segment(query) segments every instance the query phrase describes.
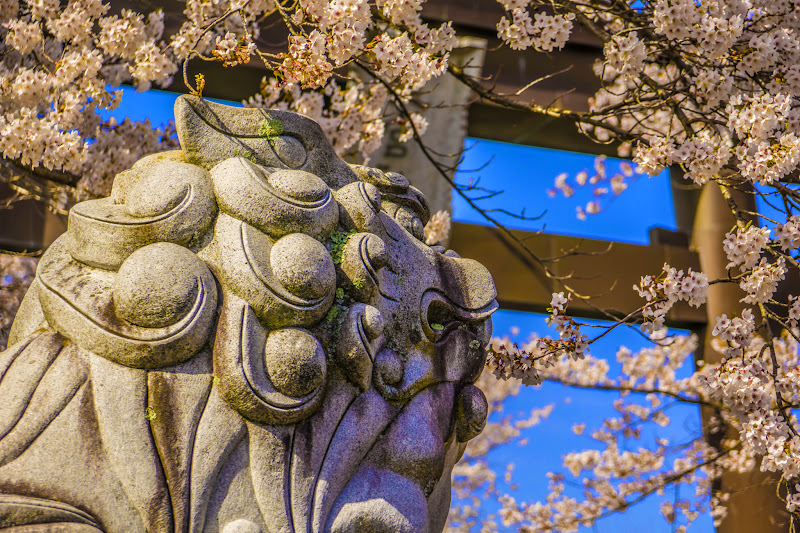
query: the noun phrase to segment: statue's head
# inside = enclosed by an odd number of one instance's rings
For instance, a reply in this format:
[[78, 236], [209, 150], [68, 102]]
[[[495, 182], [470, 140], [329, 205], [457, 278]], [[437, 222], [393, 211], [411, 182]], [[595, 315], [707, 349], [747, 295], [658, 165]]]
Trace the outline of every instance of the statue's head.
[[[488, 404], [474, 384], [483, 369], [496, 301], [492, 278], [483, 266], [442, 247], [425, 245], [423, 229], [430, 215], [426, 198], [400, 174], [347, 164], [337, 157], [317, 123], [294, 113], [225, 107], [193, 97], [181, 97], [176, 104], [176, 123], [183, 150], [148, 156], [115, 178], [111, 197], [79, 203], [70, 212], [69, 229], [42, 257], [33, 290], [12, 333], [18, 339], [47, 334], [70, 347], [92, 389], [98, 432], [104, 460], [129, 495], [147, 481], [124, 479], [131, 468], [115, 462], [157, 461], [167, 492], [142, 496], [149, 510], [138, 509], [148, 530], [155, 521], [172, 521], [176, 530], [292, 532], [440, 532], [449, 508], [451, 471], [468, 441], [484, 428]], [[25, 458], [25, 449], [0, 464], [0, 490], [4, 465]], [[64, 501], [92, 514], [91, 506], [80, 501]], [[109, 526], [103, 512], [96, 511], [98, 524]], [[130, 448], [136, 438], [151, 444]]]

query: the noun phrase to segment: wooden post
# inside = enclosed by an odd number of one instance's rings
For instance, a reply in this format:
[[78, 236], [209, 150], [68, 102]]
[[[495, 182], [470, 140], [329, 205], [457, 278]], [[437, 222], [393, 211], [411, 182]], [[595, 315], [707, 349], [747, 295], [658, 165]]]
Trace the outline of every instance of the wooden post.
[[[747, 474], [727, 472], [723, 474], [717, 489], [730, 494], [727, 517], [717, 529], [718, 533], [775, 533], [789, 531], [789, 521], [785, 506], [775, 495], [779, 477], [773, 473], [765, 473], [758, 470]], [[726, 266], [728, 261], [722, 247], [725, 234], [734, 227], [735, 220], [717, 184], [711, 181], [702, 188], [697, 208], [692, 235], [692, 246], [699, 256], [700, 266], [710, 279], [727, 278]], [[743, 294], [738, 285], [731, 283], [721, 283], [710, 286], [706, 310], [708, 319], [703, 350], [699, 356], [707, 363], [720, 363], [721, 355], [711, 347], [711, 334], [717, 315], [741, 312], [746, 307], [739, 301]], [[729, 189], [740, 208], [756, 212], [755, 199], [753, 194]], [[705, 436], [712, 445], [718, 445], [726, 436], [723, 431], [709, 433]], [[710, 417], [714, 415], [713, 411], [704, 407], [701, 411], [705, 428]]]

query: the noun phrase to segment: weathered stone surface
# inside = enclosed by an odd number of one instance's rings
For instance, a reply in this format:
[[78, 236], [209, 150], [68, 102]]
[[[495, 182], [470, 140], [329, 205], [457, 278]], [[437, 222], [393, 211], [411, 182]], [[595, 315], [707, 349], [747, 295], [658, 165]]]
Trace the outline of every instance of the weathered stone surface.
[[15, 344], [0, 355], [0, 527], [19, 527], [21, 531], [191, 532], [256, 533], [438, 532], [443, 528], [450, 502], [450, 474], [467, 441], [483, 429], [487, 401], [473, 384], [483, 368], [496, 297], [490, 274], [480, 264], [422, 243], [422, 228], [430, 215], [426, 199], [401, 175], [349, 165], [338, 159], [316, 123], [292, 113], [230, 108], [183, 96], [176, 105], [177, 127], [184, 151], [149, 156], [118, 176], [110, 198], [77, 204], [67, 233], [46, 252], [11, 333]]

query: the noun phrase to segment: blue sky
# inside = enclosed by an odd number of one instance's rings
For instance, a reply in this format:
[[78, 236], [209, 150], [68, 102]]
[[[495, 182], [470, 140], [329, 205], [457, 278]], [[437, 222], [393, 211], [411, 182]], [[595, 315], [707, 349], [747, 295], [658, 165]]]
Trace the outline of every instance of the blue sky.
[[[563, 453], [598, 447], [588, 435], [591, 428], [600, 426], [604, 418], [615, 415], [611, 403], [620, 396], [614, 392], [574, 389], [551, 383], [546, 383], [540, 387], [523, 387], [519, 395], [506, 402], [506, 414], [526, 414], [532, 409], [554, 404], [554, 408], [549, 417], [523, 434], [529, 441], [525, 446], [510, 445], [496, 450], [490, 458], [490, 463], [499, 472], [503, 472], [507, 463], [515, 463], [514, 482], [519, 483], [519, 489], [510, 493], [518, 500], [544, 500], [547, 493], [547, 472], [562, 472], [561, 461]], [[673, 528], [660, 518], [659, 507], [661, 500], [674, 500], [675, 494], [672, 490], [663, 497], [654, 496], [624, 513], [613, 515], [603, 519], [593, 528], [581, 529], [600, 533], [641, 532], [643, 524], [648, 524], [647, 531], [669, 533]], [[667, 411], [673, 422], [670, 426], [653, 431], [643, 431], [647, 436], [638, 441], [631, 441], [631, 450], [642, 446], [651, 446], [655, 438], [668, 438], [671, 444], [686, 443], [701, 431], [699, 411], [692, 406], [676, 405]], [[553, 334], [544, 321], [544, 315], [501, 310], [494, 315], [494, 330], [496, 335], [508, 335], [515, 341], [524, 342], [533, 331], [543, 336]], [[634, 351], [649, 344], [637, 333], [625, 328], [617, 330], [591, 346], [591, 354], [608, 358], [611, 369], [609, 375], [616, 376], [620, 368], [615, 358], [616, 350], [623, 345]], [[709, 518], [703, 516], [688, 529], [696, 533], [714, 531]], [[586, 434], [579, 436], [573, 435], [572, 426], [577, 423], [587, 424]], [[679, 377], [686, 377], [691, 373], [690, 360], [679, 373]], [[512, 327], [520, 329], [517, 335], [508, 334]], [[682, 486], [681, 491], [688, 493], [690, 488]], [[568, 479], [576, 480], [566, 473]]]
[[[572, 184], [576, 175], [584, 169], [593, 174], [594, 156], [586, 154], [519, 145], [482, 139], [468, 139], [460, 169], [481, 169], [457, 174], [457, 181], [463, 185], [477, 179], [479, 186], [506, 192], [487, 201], [485, 207], [501, 207], [513, 213], [521, 213], [524, 209], [527, 216], [543, 215], [539, 220], [523, 221], [509, 216], [497, 215], [504, 224], [518, 229], [541, 230], [550, 233], [579, 236], [639, 244], [649, 244], [648, 231], [653, 225], [675, 230], [675, 219], [668, 175], [665, 171], [654, 179], [640, 174], [628, 179], [629, 188], [622, 194], [604, 201], [605, 210], [581, 221], [576, 216], [576, 208], [593, 199], [593, 187], [587, 185], [576, 189], [573, 197], [565, 198], [561, 193], [551, 199], [547, 193], [560, 173], [567, 173]], [[453, 196], [454, 219], [464, 222], [486, 223], [458, 194]], [[609, 176], [618, 172], [620, 160], [609, 158], [606, 162]]]
[[[501, 207], [513, 212], [525, 211], [528, 215], [544, 214], [538, 221], [523, 221], [501, 215], [501, 221], [512, 227], [648, 245], [648, 229], [653, 226], [675, 229], [675, 222], [668, 176], [664, 174], [655, 178], [638, 177], [623, 194], [606, 203], [602, 212], [583, 221], [576, 218], [576, 206], [585, 204], [592, 196], [590, 186], [580, 190], [571, 198], [549, 198], [547, 193], [559, 173], [566, 172], [572, 177], [585, 168], [591, 171], [594, 160], [593, 156], [469, 138], [462, 168], [482, 170], [458, 175], [457, 179], [463, 182], [480, 178], [480, 186], [508, 192], [493, 199], [487, 207]], [[613, 414], [611, 403], [618, 395], [611, 392], [578, 390], [547, 383], [539, 388], [525, 387], [519, 395], [507, 402], [507, 413], [526, 413], [535, 408], [555, 403], [555, 409], [548, 419], [526, 432], [528, 444], [523, 447], [512, 445], [495, 450], [489, 460], [502, 473], [509, 462], [516, 464], [514, 478], [520, 487], [512, 494], [519, 500], [544, 500], [547, 493], [546, 471], [560, 471], [561, 457], [565, 452], [593, 447], [594, 442], [586, 436], [576, 437], [571, 430], [573, 423], [586, 423], [590, 428]], [[645, 523], [647, 532], [669, 532], [673, 529], [657, 515], [660, 499], [654, 496], [624, 513], [610, 516], [584, 531], [603, 533], [641, 532]], [[137, 94], [132, 88], [125, 88], [121, 107], [112, 113], [120, 120], [126, 116], [136, 120], [149, 119], [154, 126], [162, 125], [173, 118], [172, 107], [177, 94], [158, 91]], [[553, 334], [545, 324], [543, 315], [500, 310], [494, 317], [494, 332], [499, 335], [510, 334], [512, 327], [520, 329], [514, 340], [524, 342], [532, 331], [544, 336]], [[700, 429], [699, 412], [694, 408], [680, 407], [671, 411], [673, 424], [658, 433], [674, 442], [686, 441]], [[645, 345], [642, 337], [634, 332], [621, 328], [592, 346], [594, 355], [609, 357], [613, 374], [617, 366], [614, 356], [618, 346], [624, 345], [633, 350]], [[453, 217], [457, 221], [483, 223], [483, 219], [454, 194]], [[702, 533], [714, 531], [709, 517], [701, 517], [688, 531]], [[609, 172], [613, 173], [618, 162], [608, 160]], [[673, 492], [662, 497], [671, 501], [675, 496]]]

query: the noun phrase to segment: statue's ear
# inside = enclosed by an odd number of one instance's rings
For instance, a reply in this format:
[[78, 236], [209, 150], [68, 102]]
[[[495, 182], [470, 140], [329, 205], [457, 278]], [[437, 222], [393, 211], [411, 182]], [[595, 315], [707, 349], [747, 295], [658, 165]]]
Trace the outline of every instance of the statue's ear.
[[[401, 174], [394, 172], [385, 172], [381, 169], [368, 167], [360, 165], [351, 165], [352, 169], [361, 181], [375, 186], [380, 193], [382, 201], [387, 202], [386, 211], [402, 226], [417, 237], [422, 239], [422, 228], [429, 222], [431, 215], [429, 202], [423, 193], [415, 187], [410, 185], [408, 179]], [[413, 223], [413, 219], [418, 219], [419, 223]]]
[[234, 157], [244, 157], [256, 164], [269, 167], [306, 170], [320, 177], [332, 188], [336, 189], [348, 183], [356, 181], [356, 177], [347, 165], [339, 159], [320, 126], [315, 121], [293, 112], [228, 106], [205, 100], [196, 96], [182, 95], [175, 102], [176, 129], [182, 149], [188, 161], [209, 170], [222, 161]]
[[390, 193], [383, 195], [387, 200], [408, 208], [421, 220], [423, 227], [430, 220], [431, 214], [428, 200], [420, 190], [413, 186], [409, 186], [408, 189], [401, 194], [394, 194]]

